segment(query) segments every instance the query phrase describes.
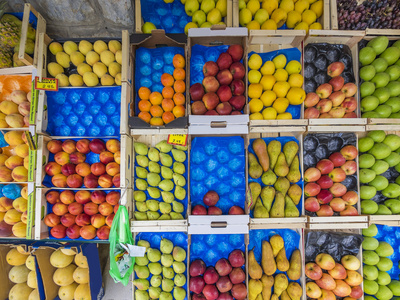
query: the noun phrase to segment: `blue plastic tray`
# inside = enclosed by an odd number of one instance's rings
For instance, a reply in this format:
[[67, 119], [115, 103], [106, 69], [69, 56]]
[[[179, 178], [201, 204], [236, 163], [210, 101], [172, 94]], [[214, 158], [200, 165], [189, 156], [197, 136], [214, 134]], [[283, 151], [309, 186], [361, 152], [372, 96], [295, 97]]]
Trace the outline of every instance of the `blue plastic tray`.
[[[37, 17], [31, 12], [30, 11], [29, 19], [29, 23], [35, 30], [37, 26]], [[8, 14], [13, 15], [20, 19], [22, 22], [23, 16], [23, 12], [18, 12], [14, 13], [5, 13]]]
[[213, 190], [217, 192], [220, 198], [216, 206], [220, 208], [224, 214], [228, 214], [229, 209], [233, 206], [239, 206], [244, 210], [246, 185], [245, 180], [245, 164], [244, 141], [242, 137], [238, 136], [232, 136], [228, 137], [196, 137], [192, 140], [190, 158], [191, 162], [190, 189], [191, 201], [192, 207], [199, 204], [204, 206], [203, 197], [208, 191]]
[[21, 191], [23, 187], [22, 185], [14, 183], [10, 183], [12, 184], [1, 184], [0, 187], [0, 197], [5, 197], [14, 200], [20, 197], [21, 197]]
[[79, 88], [60, 88], [58, 92], [47, 92], [48, 125], [46, 130], [50, 136], [86, 136], [97, 137], [104, 136], [115, 137], [119, 136], [120, 128], [121, 96], [121, 86], [113, 87]]

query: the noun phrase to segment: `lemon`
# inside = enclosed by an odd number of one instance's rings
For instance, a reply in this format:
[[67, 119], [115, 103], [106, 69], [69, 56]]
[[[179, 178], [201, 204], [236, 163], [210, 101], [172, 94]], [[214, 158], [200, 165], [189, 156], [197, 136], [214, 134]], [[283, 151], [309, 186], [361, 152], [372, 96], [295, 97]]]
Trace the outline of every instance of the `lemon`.
[[310, 25], [316, 21], [317, 17], [315, 12], [311, 10], [305, 10], [302, 14], [302, 21]]
[[275, 10], [274, 10], [271, 16], [271, 19], [274, 20], [277, 25], [278, 29], [279, 28], [286, 22], [287, 16], [287, 12], [284, 10], [280, 8], [279, 8]]
[[285, 69], [288, 73], [289, 75], [294, 74], [299, 74], [301, 71], [302, 67], [299, 61], [293, 60], [286, 65]]
[[307, 34], [309, 30], [308, 24], [304, 22], [301, 22], [293, 29], [298, 30], [305, 30], [306, 32]]
[[255, 53], [253, 54], [252, 54], [248, 62], [248, 65], [250, 69], [254, 70], [258, 70], [262, 65], [262, 60], [261, 56]]
[[274, 64], [276, 69], [282, 69], [286, 66], [287, 60], [285, 55], [284, 54], [280, 54], [278, 55], [272, 60]]
[[248, 97], [251, 98], [257, 98], [257, 99], [261, 97], [263, 89], [262, 85], [259, 83], [253, 83], [249, 85], [248, 90]]
[[267, 11], [270, 16], [274, 10], [278, 8], [278, 4], [279, 6], [278, 0], [264, 0], [262, 3], [261, 7]]
[[198, 25], [197, 24], [193, 22], [188, 22], [190, 23], [187, 23], [184, 29], [185, 34], [188, 34], [188, 30], [192, 28], [198, 28]]
[[309, 4], [308, 0], [299, 0], [295, 3], [294, 8], [295, 6], [295, 11], [299, 12], [300, 14], [304, 12], [305, 10], [309, 9], [310, 4]]
[[309, 29], [318, 30], [322, 30], [322, 25], [318, 22], [316, 22], [312, 24], [309, 26]]
[[257, 70], [250, 70], [248, 73], [248, 81], [251, 83], [259, 83], [262, 76], [260, 72]]
[[268, 21], [269, 15], [266, 9], [260, 8], [256, 13], [254, 17], [254, 20], [258, 22], [260, 25], [261, 26], [267, 19]]
[[241, 9], [246, 8], [246, 2], [243, 0], [239, 0], [239, 10], [243, 10]]
[[291, 74], [289, 77], [288, 83], [289, 83], [291, 87], [302, 87], [304, 80], [303, 76], [300, 74]]
[[317, 1], [318, 0], [308, 0], [308, 1], [310, 5]]
[[261, 29], [266, 30], [277, 30], [277, 25], [275, 21], [271, 19], [270, 19], [266, 21], [262, 24]]
[[264, 91], [260, 98], [260, 99], [263, 103], [265, 107], [273, 106], [272, 105], [273, 103], [276, 99], [277, 98], [275, 92], [268, 90], [270, 91]]
[[260, 70], [262, 75], [270, 75], [274, 74], [275, 70], [275, 66], [273, 62], [271, 61], [266, 61], [263, 65]]
[[288, 77], [288, 72], [284, 69], [276, 69], [275, 73], [274, 74], [275, 79], [276, 77], [276, 81], [287, 81]]
[[279, 5], [279, 9], [280, 8], [287, 12], [287, 13], [294, 10], [294, 1], [292, 0], [282, 0]]
[[277, 97], [284, 98], [287, 94], [290, 88], [290, 84], [288, 82], [282, 81], [278, 81], [280, 82], [276, 82], [273, 88], [273, 90], [277, 96]]
[[285, 98], [278, 98], [274, 101], [273, 106], [273, 107], [277, 112], [278, 113], [284, 113], [289, 105], [289, 100]]
[[276, 80], [275, 76], [271, 75], [265, 75], [261, 78], [260, 83], [264, 89], [262, 90], [272, 90], [273, 87], [276, 81]]
[[297, 11], [290, 11], [287, 16], [287, 19], [286, 24], [288, 28], [294, 28], [297, 24], [301, 22], [301, 13], [300, 13]]
[[252, 14], [252, 16], [254, 16], [258, 9], [259, 11], [260, 7], [260, 3], [259, 0], [252, 0], [248, 1], [246, 8], [250, 10]]
[[265, 121], [266, 120], [271, 120], [276, 119], [277, 115], [277, 114], [276, 110], [272, 107], [268, 107], [266, 108], [262, 111], [262, 115]]
[[249, 119], [252, 120], [263, 120], [263, 115], [259, 112], [255, 113], [250, 114]]
[[250, 10], [246, 8], [243, 8], [239, 13], [239, 22], [242, 27], [246, 27], [246, 26], [250, 21], [251, 23], [252, 18], [252, 14]]
[[287, 112], [279, 114], [278, 114], [276, 118], [277, 119], [292, 119], [292, 117], [291, 113]]
[[257, 21], [253, 20], [249, 22], [246, 26], [248, 30], [258, 30], [260, 29], [260, 25]]
[[305, 91], [302, 88], [298, 87], [291, 87], [286, 96], [289, 101], [290, 104], [293, 105], [298, 105], [303, 103], [305, 99], [306, 95]]
[[314, 13], [315, 12], [317, 18], [321, 17], [323, 13], [323, 1], [321, 0], [319, 0], [317, 1], [311, 5], [311, 9]]
[[250, 114], [251, 113], [253, 113], [260, 112], [263, 108], [264, 107], [263, 102], [259, 99], [251, 99], [249, 103]]

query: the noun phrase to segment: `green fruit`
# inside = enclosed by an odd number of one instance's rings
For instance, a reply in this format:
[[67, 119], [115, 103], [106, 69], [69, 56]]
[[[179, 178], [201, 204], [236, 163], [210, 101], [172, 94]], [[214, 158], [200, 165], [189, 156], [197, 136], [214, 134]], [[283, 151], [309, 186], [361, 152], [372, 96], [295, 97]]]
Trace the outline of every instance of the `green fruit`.
[[373, 146], [374, 144], [374, 140], [372, 138], [368, 137], [364, 137], [359, 139], [359, 151], [362, 152], [366, 152], [370, 150]]
[[134, 191], [133, 196], [134, 194], [134, 200], [137, 202], [144, 202], [146, 199], [146, 194], [142, 191]]
[[396, 199], [389, 199], [385, 201], [384, 204], [391, 210], [392, 214], [400, 214], [400, 201]]
[[400, 97], [391, 97], [384, 103], [392, 107], [392, 116], [394, 112], [395, 113], [396, 113], [400, 111]]
[[377, 239], [370, 237], [365, 237], [362, 243], [362, 246], [364, 250], [368, 250], [372, 251], [376, 249], [379, 245], [379, 241]]
[[377, 159], [383, 159], [389, 156], [391, 152], [392, 151], [390, 147], [383, 143], [376, 143], [369, 151], [368, 153], [372, 154]]
[[165, 292], [171, 292], [173, 290], [174, 284], [173, 280], [172, 280], [168, 278], [164, 278], [162, 281], [162, 290]]
[[160, 171], [160, 165], [157, 163], [153, 161], [149, 161], [149, 165], [148, 167], [150, 172], [154, 173], [158, 173], [159, 175]]
[[389, 74], [391, 82], [392, 81], [397, 80], [400, 76], [400, 66], [396, 65], [392, 65], [387, 68], [385, 72]]
[[369, 112], [366, 112], [362, 114], [362, 118], [381, 118], [381, 117], [377, 112], [371, 111], [367, 111]]
[[374, 251], [363, 251], [363, 263], [367, 265], [370, 265], [374, 266], [379, 262], [379, 258], [378, 254]]
[[391, 115], [392, 111], [392, 110], [391, 106], [383, 104], [382, 104], [378, 106], [374, 111], [378, 113], [379, 114], [379, 118], [387, 118]]
[[379, 204], [378, 207], [378, 212], [377, 210], [376, 215], [392, 215], [392, 213], [385, 205], [381, 204]]
[[377, 270], [376, 266], [364, 265], [363, 268], [363, 275], [366, 280], [376, 280], [378, 277], [378, 268]]
[[378, 192], [379, 191], [384, 190], [389, 184], [389, 183], [388, 179], [383, 176], [379, 175], [378, 174], [369, 184], [370, 186], [374, 186]]
[[363, 186], [360, 187], [360, 198], [363, 200], [368, 200], [373, 198], [376, 194], [376, 192], [377, 192], [375, 187], [363, 185]]
[[371, 65], [375, 67], [376, 73], [383, 72], [387, 69], [388, 65], [387, 61], [385, 59], [381, 58], [376, 58], [372, 63]]
[[372, 200], [362, 200], [361, 203], [361, 213], [363, 214], [372, 215], [376, 213], [378, 209], [378, 204]]
[[383, 285], [379, 285], [379, 289], [378, 291], [375, 295], [376, 298], [380, 300], [391, 300], [393, 296], [393, 294], [389, 288]]
[[170, 254], [172, 251], [174, 246], [172, 242], [170, 240], [163, 238], [160, 243], [160, 251], [164, 254]]
[[162, 271], [164, 279], [165, 278], [172, 279], [175, 275], [175, 274], [172, 267], [163, 267], [163, 271]]
[[369, 81], [375, 76], [376, 72], [375, 67], [373, 65], [369, 65], [361, 68], [359, 72], [360, 72], [360, 78], [364, 80], [365, 81]]
[[389, 167], [393, 167], [400, 163], [400, 155], [397, 153], [396, 152], [392, 152], [388, 157], [383, 160], [386, 161], [389, 165]]
[[362, 65], [367, 65], [371, 64], [374, 60], [376, 56], [375, 50], [371, 47], [363, 47], [359, 52], [359, 60]]
[[387, 47], [389, 43], [389, 39], [385, 36], [379, 36], [374, 38], [368, 42], [367, 47], [369, 47], [373, 48], [373, 49], [376, 54], [377, 55], [381, 54]]
[[150, 262], [156, 262], [160, 261], [161, 257], [161, 253], [158, 249], [150, 248], [147, 251], [147, 256]]
[[[373, 94], [375, 90], [375, 84], [371, 82], [363, 82], [360, 87], [360, 94], [362, 98]], [[379, 101], [378, 102], [379, 104]]]
[[154, 263], [149, 263], [148, 266], [150, 273], [154, 275], [160, 275], [162, 271], [162, 269], [161, 264], [157, 262], [152, 262]]
[[379, 99], [379, 103], [382, 104], [384, 103], [390, 98], [391, 94], [390, 90], [386, 87], [381, 87], [377, 89], [376, 89], [374, 93], [373, 92], [373, 96], [375, 96]]
[[371, 168], [377, 175], [379, 175], [387, 171], [389, 167], [389, 165], [386, 161], [382, 160], [376, 160], [374, 164]]
[[364, 280], [364, 292], [367, 294], [373, 295], [377, 293], [379, 289], [379, 285], [374, 281], [370, 280]]
[[377, 299], [371, 296], [365, 295], [364, 295], [364, 300], [375, 300]]
[[398, 112], [396, 113], [392, 113], [389, 117], [389, 118], [393, 118], [398, 119], [400, 118], [400, 113]]
[[380, 259], [377, 265], [376, 266], [379, 270], [385, 272], [391, 270], [393, 266], [393, 264], [392, 260], [386, 257], [380, 257]]
[[161, 275], [155, 275], [151, 277], [150, 282], [151, 286], [155, 287], [159, 287], [161, 285], [162, 277]]
[[386, 135], [385, 131], [381, 130], [376, 130], [368, 132], [367, 136], [373, 139], [374, 141], [375, 142], [379, 143], [383, 142], [386, 136]]
[[371, 82], [375, 84], [375, 88], [385, 87], [389, 82], [390, 81], [390, 77], [387, 73], [383, 72], [378, 72], [380, 73], [376, 73], [376, 75], [372, 78]]
[[389, 274], [386, 272], [379, 271], [378, 273], [378, 277], [377, 282], [379, 285], [385, 285], [385, 286], [389, 284], [391, 282], [391, 278]]
[[362, 229], [362, 232], [363, 236], [369, 237], [373, 237], [377, 235], [378, 233], [378, 229], [376, 225], [374, 224], [372, 224], [367, 228]]
[[396, 97], [400, 95], [400, 82], [398, 81], [392, 81], [388, 83], [386, 87], [390, 92], [390, 97]]
[[384, 140], [383, 143], [387, 145], [392, 150], [390, 151], [394, 151], [397, 150], [400, 146], [400, 137], [398, 135], [394, 134], [388, 134]]
[[176, 274], [174, 278], [174, 282], [176, 286], [180, 287], [183, 286], [186, 282], [186, 276], [183, 274]]
[[375, 96], [372, 96], [371, 94], [375, 91], [372, 91], [370, 95], [362, 96], [363, 97], [365, 97], [361, 100], [361, 104], [360, 102], [362, 112], [365, 112], [372, 111], [378, 107], [379, 103], [379, 99]]
[[400, 282], [397, 280], [392, 280], [390, 284], [388, 286], [389, 288], [392, 292], [394, 296], [400, 296]]
[[395, 183], [391, 183], [382, 191], [382, 195], [388, 198], [395, 198], [399, 196], [400, 196], [400, 185], [399, 185]]
[[386, 242], [380, 240], [379, 245], [375, 251], [380, 257], [387, 257], [391, 256], [394, 252], [394, 250], [390, 244]]
[[393, 47], [388, 47], [380, 56], [380, 58], [382, 58], [386, 60], [388, 65], [392, 65], [393, 64], [399, 59], [400, 55], [400, 49], [392, 46]]
[[362, 154], [359, 158], [359, 168], [369, 168], [373, 166], [375, 162], [375, 157], [373, 155], [366, 153], [364, 154]]
[[376, 176], [376, 174], [373, 170], [367, 169], [360, 169], [359, 172], [359, 178], [361, 183], [368, 183], [372, 181]]
[[161, 264], [165, 267], [171, 267], [173, 262], [173, 258], [171, 254], [162, 254], [161, 257]]

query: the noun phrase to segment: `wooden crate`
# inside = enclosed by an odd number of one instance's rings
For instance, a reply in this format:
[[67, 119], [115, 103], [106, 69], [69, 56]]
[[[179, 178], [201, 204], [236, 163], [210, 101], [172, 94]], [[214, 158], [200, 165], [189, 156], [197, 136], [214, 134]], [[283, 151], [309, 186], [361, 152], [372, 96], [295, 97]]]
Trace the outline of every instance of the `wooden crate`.
[[[321, 17], [317, 19], [317, 22], [321, 23], [323, 30], [327, 30], [331, 29], [331, 25], [330, 10], [331, 10], [330, 5], [330, 1], [328, 0], [324, 0], [323, 7], [323, 13]], [[239, 0], [233, 0], [233, 7], [232, 12], [233, 10], [233, 15], [232, 20], [233, 18], [233, 27], [238, 27], [240, 26], [239, 21]], [[287, 29], [290, 30], [292, 29]]]
[[[246, 56], [251, 52], [264, 53], [283, 49], [298, 48], [303, 56], [303, 43], [306, 33], [304, 30], [250, 30], [249, 35], [248, 46]], [[286, 120], [249, 120], [249, 127], [260, 126], [280, 126], [284, 125], [295, 126], [301, 126], [308, 125], [308, 120], [304, 118], [304, 104], [301, 105], [300, 119]], [[304, 69], [303, 58], [301, 57], [302, 70], [301, 73], [303, 76]], [[248, 88], [248, 79], [246, 82], [246, 91]], [[303, 87], [304, 89], [304, 82]]]
[[[351, 52], [353, 66], [353, 70], [355, 81], [356, 86], [359, 87], [358, 62], [358, 42], [364, 37], [365, 33], [364, 31], [337, 31], [315, 30], [310, 30], [308, 36], [305, 40], [304, 46], [310, 44], [319, 43], [338, 44], [342, 44], [346, 45], [350, 48]], [[366, 124], [366, 120], [361, 118], [360, 105], [360, 94], [358, 90], [355, 96], [358, 106], [356, 111], [358, 118], [335, 118], [313, 119], [309, 119], [309, 125], [327, 125], [331, 126], [346, 125], [362, 125]]]
[[[135, 0], [135, 33], [142, 33], [142, 26], [144, 23], [142, 16], [141, 9], [141, 0]], [[227, 15], [223, 20], [223, 21], [226, 25], [227, 26], [231, 27], [233, 22], [232, 23], [232, 18], [233, 2], [236, 0], [227, 0]]]

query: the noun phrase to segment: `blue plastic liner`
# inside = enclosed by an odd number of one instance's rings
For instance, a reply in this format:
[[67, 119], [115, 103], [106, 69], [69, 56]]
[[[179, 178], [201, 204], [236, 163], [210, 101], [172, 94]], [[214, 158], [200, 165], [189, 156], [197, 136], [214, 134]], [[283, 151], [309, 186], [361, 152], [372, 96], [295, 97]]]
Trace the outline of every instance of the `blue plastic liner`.
[[[296, 138], [288, 136], [283, 136], [279, 137], [261, 138], [266, 142], [267, 146], [271, 141], [276, 140], [280, 142], [282, 147], [280, 152], [283, 152], [283, 147], [286, 143], [290, 141], [295, 141], [299, 146], [299, 142]], [[262, 182], [261, 177], [257, 179], [252, 178], [248, 175], [248, 182], [257, 182], [263, 187], [266, 185]], [[303, 196], [302, 196], [299, 202], [296, 206], [299, 211], [301, 216], [302, 210]], [[248, 149], [249, 152], [255, 155], [255, 153], [252, 146], [255, 139], [251, 139], [250, 142]], [[304, 182], [302, 177], [296, 184], [299, 185], [304, 191]], [[249, 216], [253, 217], [254, 216], [253, 211], [252, 209]], [[299, 166], [299, 169], [301, 173], [301, 166]], [[254, 202], [257, 199], [253, 199]], [[299, 153], [300, 151], [300, 146], [299, 148]], [[298, 152], [297, 157], [299, 154]], [[293, 184], [292, 182], [291, 185]]]
[[[30, 11], [29, 19], [29, 23], [35, 30], [37, 26], [37, 17], [31, 12]], [[23, 17], [23, 12], [16, 12], [14, 13], [4, 13], [7, 14], [14, 15], [22, 21]]]
[[141, 11], [142, 17], [144, 22], [150, 22], [154, 24], [157, 29], [164, 29], [166, 33], [184, 33], [184, 29], [187, 23], [192, 22], [192, 17], [187, 15], [185, 11], [184, 5], [178, 0], [174, 1], [171, 3], [165, 3], [164, 1], [156, 0], [147, 0], [145, 1], [141, 0]]
[[10, 183], [12, 184], [1, 184], [0, 187], [0, 197], [4, 197], [14, 200], [20, 197], [21, 197], [21, 191], [23, 187], [24, 186], [14, 183]]
[[[271, 237], [277, 234], [283, 238], [287, 258], [290, 262], [290, 259], [294, 250], [299, 249], [303, 246], [300, 243], [300, 234], [294, 230], [288, 229], [258, 229], [256, 230], [249, 230], [249, 245], [248, 247], [249, 251], [254, 249], [254, 254], [257, 262], [261, 265], [262, 249], [262, 241], [269, 241]], [[282, 272], [277, 269], [275, 274], [284, 273], [286, 274], [286, 272]], [[300, 283], [300, 280], [295, 281]]]
[[[301, 63], [301, 53], [299, 49], [295, 48], [288, 48], [290, 49], [285, 49], [273, 51], [265, 53], [258, 53], [253, 51], [248, 54], [249, 59], [252, 54], [257, 53], [262, 58], [262, 62], [263, 64], [267, 61], [273, 61], [271, 60], [280, 54], [284, 54], [286, 57], [288, 62], [295, 60]], [[287, 112], [291, 113], [292, 117], [292, 119], [300, 119], [301, 109], [301, 104], [299, 105], [289, 105], [285, 112]], [[249, 101], [251, 100], [249, 97]]]
[[208, 235], [191, 235], [190, 262], [192, 262], [197, 259], [201, 259], [205, 262], [206, 266], [214, 266], [217, 261], [222, 258], [228, 259], [230, 253], [235, 249], [239, 249], [245, 253], [245, 245], [244, 234], [212, 234]]
[[[136, 235], [136, 244], [140, 240], [144, 240], [150, 243], [151, 248], [160, 249], [160, 243], [162, 238], [166, 238], [172, 242], [174, 246], [178, 246], [182, 248], [186, 251], [186, 257], [183, 262], [187, 265], [188, 253], [188, 237], [187, 233], [181, 232], [156, 232], [158, 233], [150, 232], [141, 232]], [[186, 271], [182, 274], [185, 274], [187, 282], [189, 280], [188, 275], [188, 270], [184, 270]], [[150, 281], [152, 274], [147, 278]], [[187, 298], [187, 293], [186, 296], [184, 300], [188, 299]], [[181, 287], [186, 290], [185, 286]]]
[[[186, 159], [183, 163], [185, 166], [185, 173], [181, 175], [184, 176], [186, 180], [186, 184], [182, 188], [186, 189], [186, 196], [184, 200], [179, 200], [175, 198], [175, 202], [176, 201], [180, 203], [184, 205], [184, 209], [183, 213], [181, 213], [184, 218], [187, 218], [186, 214], [188, 205], [188, 191], [187, 193], [188, 187], [188, 162], [189, 158], [188, 155], [188, 151], [184, 151], [186, 155]], [[146, 195], [146, 200], [154, 199], [154, 200], [158, 200], [159, 202], [163, 202], [161, 195], [159, 198], [155, 199], [151, 197], [149, 195], [147, 191], [148, 190], [144, 191], [143, 191]], [[140, 178], [136, 176], [136, 167], [140, 167], [137, 163], [136, 158], [135, 156], [135, 162], [134, 177], [135, 181]], [[172, 156], [171, 157], [174, 164], [175, 160], [172, 154], [172, 152], [167, 152], [169, 153], [164, 153]], [[175, 185], [174, 184], [174, 188], [169, 192], [174, 193], [175, 189]], [[159, 174], [161, 178], [161, 180], [164, 180], [160, 172]], [[150, 173], [149, 168], [147, 166], [146, 170]], [[158, 163], [161, 167], [162, 165], [160, 160]], [[173, 167], [173, 165], [169, 167], [172, 171]], [[135, 207], [135, 211], [137, 211], [136, 206]], [[160, 210], [158, 212], [161, 214]]]
[[191, 162], [190, 169], [190, 191], [192, 207], [199, 204], [204, 206], [203, 197], [208, 191], [213, 190], [217, 192], [220, 198], [216, 206], [220, 208], [224, 214], [228, 214], [229, 209], [233, 206], [239, 206], [244, 210], [246, 185], [245, 178], [245, 164], [244, 141], [242, 137], [238, 136], [232, 136], [228, 137], [196, 137], [192, 140], [190, 158]]

